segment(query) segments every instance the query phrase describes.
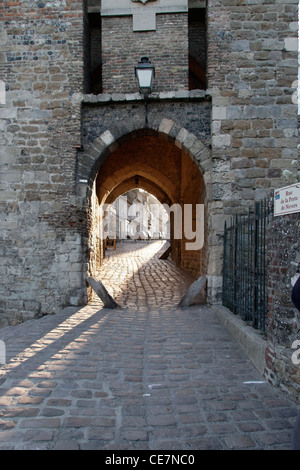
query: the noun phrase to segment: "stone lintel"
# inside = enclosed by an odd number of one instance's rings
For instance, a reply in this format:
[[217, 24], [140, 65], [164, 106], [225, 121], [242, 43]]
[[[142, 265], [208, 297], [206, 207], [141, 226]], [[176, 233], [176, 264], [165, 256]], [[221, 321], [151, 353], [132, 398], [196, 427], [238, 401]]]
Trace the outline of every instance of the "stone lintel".
[[188, 0], [163, 0], [149, 1], [143, 5], [142, 1], [138, 2], [134, 2], [130, 0], [102, 0], [101, 9], [101, 16], [119, 16], [132, 15], [138, 12], [143, 12], [147, 15], [151, 9], [157, 13], [169, 13], [184, 12], [188, 12]]
[[101, 9], [101, 17], [116, 16], [133, 16], [133, 31], [150, 31], [156, 29], [156, 14], [163, 13], [173, 13], [188, 12], [188, 0], [150, 0], [146, 1], [118, 0], [102, 0]]
[[[211, 95], [204, 90], [179, 90], [175, 92], [162, 92], [152, 93], [148, 98], [149, 102], [158, 100], [161, 101], [175, 100], [180, 101], [180, 100], [184, 101], [191, 100], [195, 101], [200, 100], [211, 100]], [[123, 102], [131, 102], [138, 101], [143, 103], [144, 99], [140, 93], [123, 94], [121, 93], [114, 93], [112, 94], [105, 93], [97, 95], [89, 94], [82, 95], [82, 102], [86, 104], [102, 104]]]

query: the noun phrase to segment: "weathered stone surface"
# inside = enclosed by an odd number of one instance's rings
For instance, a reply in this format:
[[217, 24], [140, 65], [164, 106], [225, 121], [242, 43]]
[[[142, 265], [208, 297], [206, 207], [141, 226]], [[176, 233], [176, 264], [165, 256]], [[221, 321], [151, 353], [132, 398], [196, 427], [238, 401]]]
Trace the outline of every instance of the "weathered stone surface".
[[[158, 102], [150, 102], [148, 110], [149, 128], [151, 129], [155, 127], [155, 122], [158, 123], [157, 129], [160, 133], [177, 138], [178, 134], [180, 133], [178, 142], [183, 143], [182, 135], [186, 138], [189, 136], [192, 140], [188, 142], [190, 151], [194, 151], [196, 144], [195, 136], [203, 143], [210, 143], [210, 132], [211, 106], [209, 100], [205, 100], [187, 102], [171, 103], [166, 100]], [[95, 156], [101, 153], [103, 145], [103, 140], [98, 138], [101, 134], [108, 133], [107, 130], [112, 129], [112, 125], [116, 122], [125, 123], [128, 128], [120, 128], [117, 134], [122, 135], [135, 129], [135, 122], [137, 129], [141, 129], [144, 125], [145, 119], [145, 111], [143, 103], [136, 102], [124, 105], [120, 104], [116, 107], [113, 103], [109, 103], [104, 107], [90, 106], [84, 103], [82, 116], [84, 125], [83, 145], [85, 149], [89, 148], [92, 142], [95, 149]], [[200, 151], [198, 147], [195, 151]]]
[[299, 213], [271, 218], [267, 231], [267, 243], [268, 249], [266, 253], [269, 268], [267, 273], [268, 317], [268, 351], [265, 374], [270, 381], [299, 398], [300, 384], [300, 369], [299, 364], [293, 364], [292, 357], [293, 351], [292, 346], [294, 342], [299, 340], [300, 319], [298, 311], [292, 300], [293, 284], [299, 273], [300, 260], [299, 231]]
[[206, 276], [200, 276], [197, 280], [192, 283], [187, 292], [183, 297], [180, 302], [179, 305], [181, 307], [187, 307], [193, 305], [201, 305], [206, 303], [206, 291], [207, 281]]

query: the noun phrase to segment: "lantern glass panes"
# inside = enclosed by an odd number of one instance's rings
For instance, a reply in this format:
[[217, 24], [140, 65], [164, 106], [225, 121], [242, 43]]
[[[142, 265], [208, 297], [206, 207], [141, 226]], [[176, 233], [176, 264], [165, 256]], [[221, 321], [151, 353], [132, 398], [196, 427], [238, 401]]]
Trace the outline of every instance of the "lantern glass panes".
[[141, 60], [135, 68], [136, 74], [138, 81], [139, 85], [139, 89], [142, 94], [146, 96], [150, 93], [152, 88], [153, 78], [155, 74], [155, 70], [154, 68], [149, 61], [150, 60], [146, 57], [142, 57]]

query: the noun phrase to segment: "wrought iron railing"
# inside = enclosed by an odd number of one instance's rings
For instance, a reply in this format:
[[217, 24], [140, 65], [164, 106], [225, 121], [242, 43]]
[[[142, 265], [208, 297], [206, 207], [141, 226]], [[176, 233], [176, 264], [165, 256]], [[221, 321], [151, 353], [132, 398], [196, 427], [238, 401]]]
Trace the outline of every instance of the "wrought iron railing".
[[250, 324], [266, 333], [267, 299], [267, 290], [266, 229], [271, 209], [266, 199], [255, 203], [254, 209], [249, 208], [248, 212], [243, 214], [237, 214], [232, 220], [229, 228], [225, 221], [224, 234], [223, 281], [223, 305], [230, 309], [234, 313]]

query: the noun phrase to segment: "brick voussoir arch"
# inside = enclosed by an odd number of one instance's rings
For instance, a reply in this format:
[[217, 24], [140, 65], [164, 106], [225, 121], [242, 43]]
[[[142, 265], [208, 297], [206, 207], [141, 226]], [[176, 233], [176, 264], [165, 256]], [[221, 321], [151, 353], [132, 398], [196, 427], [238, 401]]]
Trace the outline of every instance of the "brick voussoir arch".
[[211, 152], [209, 147], [205, 144], [194, 134], [183, 127], [178, 126], [175, 121], [164, 117], [160, 122], [153, 126], [150, 124], [146, 129], [143, 120], [139, 124], [136, 120], [126, 123], [114, 124], [93, 141], [91, 145], [83, 152], [80, 155], [77, 174], [78, 180], [83, 180], [87, 181], [88, 187], [88, 193], [90, 193], [94, 181], [101, 166], [110, 154], [116, 150], [124, 140], [130, 140], [136, 136], [146, 134], [158, 135], [160, 137], [168, 140], [181, 149], [194, 161], [202, 175], [211, 167]]

